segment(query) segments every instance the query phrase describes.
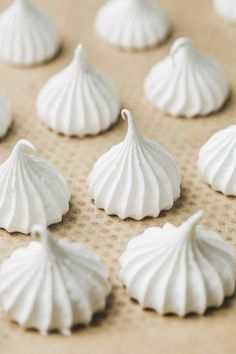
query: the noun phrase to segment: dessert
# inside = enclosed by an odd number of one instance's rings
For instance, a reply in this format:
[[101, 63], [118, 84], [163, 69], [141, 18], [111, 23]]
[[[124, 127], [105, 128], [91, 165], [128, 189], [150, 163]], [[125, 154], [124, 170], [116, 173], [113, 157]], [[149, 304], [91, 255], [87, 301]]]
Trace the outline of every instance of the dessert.
[[10, 126], [12, 122], [12, 114], [10, 105], [6, 99], [4, 97], [0, 96], [0, 138], [4, 137], [9, 129]]
[[94, 68], [88, 63], [83, 45], [79, 44], [75, 51], [73, 60], [67, 67], [52, 77], [43, 87], [38, 95], [37, 106], [38, 116], [48, 127], [57, 132], [69, 136], [74, 136], [83, 137], [86, 135], [96, 135], [108, 129], [117, 120], [119, 113], [119, 101], [117, 93], [111, 81], [102, 73]]
[[121, 271], [120, 278], [127, 289], [128, 295], [138, 301], [143, 308], [150, 308], [161, 314], [172, 313], [182, 317], [190, 313], [204, 314], [207, 308], [221, 306], [225, 298], [234, 294], [236, 278], [236, 258], [234, 250], [215, 232], [198, 225], [204, 213], [201, 209], [178, 227], [168, 223], [161, 227], [152, 227], [145, 230], [143, 234], [129, 241], [127, 249], [120, 258]]
[[120, 143], [114, 146], [100, 158], [95, 164], [88, 178], [88, 191], [90, 196], [94, 201], [96, 206], [105, 210], [108, 215], [118, 215], [120, 219], [131, 218], [140, 220], [147, 216], [157, 217], [162, 210], [166, 210], [172, 208], [174, 202], [180, 195], [180, 172], [172, 156], [160, 145], [149, 140], [144, 139], [140, 134], [131, 113], [124, 109], [122, 112], [123, 119], [128, 118], [128, 130], [125, 139]]
[[111, 290], [111, 285], [108, 279], [109, 273], [96, 254], [79, 243], [73, 243], [62, 239], [58, 241], [53, 238], [48, 230], [44, 227], [39, 225], [35, 225], [32, 230], [32, 236], [39, 235], [42, 242], [35, 241], [31, 241], [28, 246], [16, 249], [7, 260], [2, 263], [0, 271], [0, 300], [2, 308], [8, 315], [11, 320], [15, 321], [25, 328], [30, 328], [37, 329], [42, 335], [46, 335], [50, 330], [57, 330], [65, 335], [70, 335], [71, 329], [74, 325], [81, 324], [88, 325], [91, 321], [94, 313], [103, 310], [106, 305], [106, 298]]
[[230, 22], [236, 23], [236, 0], [213, 0], [214, 7], [216, 12]]
[[187, 38], [181, 38], [176, 40], [171, 49], [169, 56], [153, 67], [147, 76], [144, 83], [144, 89], [146, 97], [154, 106], [164, 112], [168, 113], [173, 116], [183, 116], [188, 118], [192, 118], [196, 116], [203, 116], [219, 110], [222, 107], [229, 95], [229, 84], [220, 66], [214, 61], [206, 56], [198, 50], [192, 40]]
[[0, 227], [10, 232], [21, 232], [26, 234], [30, 232], [32, 226], [37, 222], [46, 226], [62, 221], [62, 216], [69, 210], [70, 193], [63, 177], [48, 161], [40, 157], [32, 155], [24, 150], [27, 148], [35, 151], [35, 148], [29, 141], [22, 139], [17, 142], [10, 155], [0, 166], [0, 187], [1, 191], [0, 200]]
[[201, 148], [199, 152], [198, 167], [201, 175], [205, 182], [209, 184], [214, 190], [221, 192], [226, 195], [236, 196], [236, 125], [232, 125], [219, 131], [212, 136]]
[[54, 57], [58, 52], [60, 45], [60, 40], [58, 32], [55, 26], [47, 16], [39, 10], [28, 0], [14, 0], [11, 6], [4, 11], [0, 16], [0, 59], [1, 59], [15, 65], [28, 66], [42, 63]]
[[138, 50], [157, 45], [165, 40], [170, 31], [170, 27], [169, 22], [164, 12], [158, 3], [148, 0], [109, 0], [99, 11], [95, 20], [95, 27], [96, 31], [101, 38], [112, 45], [127, 49], [133, 49]]

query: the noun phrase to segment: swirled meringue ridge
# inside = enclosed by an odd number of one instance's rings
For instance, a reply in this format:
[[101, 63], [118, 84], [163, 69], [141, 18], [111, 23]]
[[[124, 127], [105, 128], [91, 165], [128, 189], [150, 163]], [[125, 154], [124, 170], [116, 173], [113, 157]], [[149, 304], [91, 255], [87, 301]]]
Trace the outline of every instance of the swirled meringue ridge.
[[29, 233], [33, 224], [38, 223], [45, 226], [60, 222], [63, 216], [69, 209], [70, 193], [64, 179], [56, 169], [46, 160], [40, 157], [28, 154], [23, 149], [28, 148], [35, 150], [35, 147], [28, 141], [23, 139], [18, 141], [7, 160], [0, 165], [0, 187], [1, 191], [0, 200], [0, 227], [10, 232], [16, 232]]
[[162, 227], [153, 227], [146, 229], [144, 233], [129, 241], [127, 248], [120, 258], [121, 269], [120, 278], [126, 287], [129, 296], [137, 300], [143, 308], [150, 308], [161, 314], [172, 313], [182, 317], [190, 313], [204, 314], [208, 307], [221, 307], [225, 297], [232, 296], [235, 290], [236, 274], [236, 258], [234, 250], [215, 232], [204, 228], [198, 224], [204, 213], [200, 210], [178, 227], [168, 223]]
[[112, 45], [120, 47], [124, 49], [130, 49], [139, 50], [154, 46], [164, 41], [170, 32], [170, 24], [164, 12], [158, 3], [148, 0], [109, 0], [99, 11], [95, 20], [95, 27], [96, 31], [101, 38]]
[[215, 133], [201, 148], [199, 152], [198, 165], [199, 170], [204, 181], [210, 185], [213, 189], [222, 193], [228, 196], [236, 196], [236, 125], [232, 125], [228, 127]]
[[102, 73], [94, 68], [88, 63], [83, 45], [79, 44], [75, 51], [74, 57], [71, 63], [64, 69], [52, 77], [43, 87], [38, 94], [37, 105], [38, 116], [48, 127], [57, 132], [69, 136], [74, 136], [83, 137], [86, 135], [96, 135], [108, 129], [117, 119], [120, 111], [118, 95], [112, 82]]
[[41, 243], [35, 240], [30, 242], [27, 247], [23, 247], [15, 250], [7, 260], [1, 265], [0, 274], [0, 300], [2, 308], [8, 315], [10, 319], [15, 321], [20, 324], [23, 328], [33, 328], [38, 330], [42, 335], [46, 335], [50, 330], [57, 330], [64, 335], [70, 335], [72, 326], [80, 324], [88, 325], [91, 321], [94, 313], [104, 310], [106, 303], [106, 298], [111, 290], [111, 285], [108, 279], [109, 273], [96, 254], [79, 243], [73, 243], [63, 239], [56, 241], [45, 227], [38, 225], [34, 225], [32, 229], [32, 237], [38, 234], [41, 238]]
[[25, 66], [30, 65], [39, 64], [53, 58], [59, 50], [60, 46], [60, 39], [57, 29], [48, 16], [43, 13], [32, 5], [29, 0], [14, 0], [12, 5], [3, 12], [0, 16], [0, 58], [15, 65]]
[[204, 116], [219, 110], [227, 100], [230, 91], [228, 82], [220, 66], [214, 61], [203, 54], [197, 49], [192, 40], [185, 38], [181, 38], [176, 40], [171, 49], [169, 56], [153, 67], [145, 79], [144, 88], [145, 94], [148, 100], [157, 108], [173, 116], [183, 116], [188, 118], [192, 118], [196, 116]]
[[172, 156], [161, 146], [149, 140], [142, 138], [129, 111], [123, 109], [122, 116], [128, 118], [128, 130], [124, 141], [114, 146], [96, 162], [88, 178], [89, 194], [94, 201], [97, 207], [104, 209], [108, 215], [118, 215], [120, 219], [132, 218], [136, 220], [140, 220], [147, 216], [157, 217], [162, 210], [167, 210], [172, 207], [174, 202], [180, 195], [180, 172]]

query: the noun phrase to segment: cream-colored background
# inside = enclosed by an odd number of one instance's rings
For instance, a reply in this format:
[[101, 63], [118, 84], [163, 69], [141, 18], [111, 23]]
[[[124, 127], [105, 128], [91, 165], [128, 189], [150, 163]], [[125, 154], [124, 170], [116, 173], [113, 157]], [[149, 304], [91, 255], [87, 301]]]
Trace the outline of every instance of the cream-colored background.
[[[32, 141], [38, 149], [38, 153], [48, 159], [64, 174], [72, 192], [71, 209], [61, 224], [51, 228], [56, 236], [65, 235], [71, 240], [81, 241], [99, 253], [106, 265], [110, 268], [113, 289], [105, 315], [97, 316], [90, 329], [76, 329], [70, 338], [65, 338], [57, 334], [53, 334], [45, 338], [34, 332], [25, 332], [7, 320], [4, 314], [0, 313], [0, 354], [16, 353], [51, 354], [77, 353], [90, 354], [147, 354], [166, 353], [193, 354], [197, 353], [232, 354], [236, 353], [236, 300], [227, 301], [222, 309], [208, 312], [204, 317], [191, 316], [182, 320], [174, 316], [162, 317], [150, 311], [142, 311], [138, 305], [128, 299], [122, 286], [117, 277], [119, 271], [118, 258], [126, 246], [128, 240], [140, 233], [148, 226], [161, 225], [168, 221], [178, 224], [190, 214], [203, 206], [207, 211], [203, 224], [219, 231], [224, 238], [235, 247], [236, 243], [236, 228], [235, 223], [236, 211], [234, 198], [228, 198], [212, 190], [200, 180], [196, 166], [197, 153], [203, 142], [214, 132], [235, 122], [236, 72], [235, 68], [236, 58], [236, 27], [228, 24], [214, 13], [210, 0], [160, 0], [167, 12], [173, 24], [173, 35], [165, 44], [158, 48], [140, 53], [128, 53], [113, 49], [95, 37], [92, 20], [103, 0], [34, 0], [33, 2], [51, 15], [57, 23], [63, 39], [64, 47], [60, 56], [48, 64], [23, 70], [0, 62], [0, 85], [2, 90], [12, 103], [14, 114], [14, 124], [8, 135], [0, 143], [0, 161], [4, 160], [12, 147], [19, 138], [26, 138]], [[127, 123], [121, 120], [109, 131], [97, 137], [81, 139], [71, 139], [57, 135], [43, 126], [37, 118], [35, 110], [35, 100], [39, 89], [51, 75], [61, 69], [71, 60], [73, 49], [80, 41], [85, 44], [91, 62], [111, 77], [119, 89], [122, 105], [132, 111], [142, 134], [147, 137], [164, 145], [175, 157], [183, 173], [182, 196], [172, 210], [164, 213], [157, 219], [146, 219], [142, 222], [128, 221], [121, 221], [116, 217], [110, 217], [93, 206], [87, 194], [86, 181], [87, 176], [96, 159], [112, 145], [120, 141], [125, 135]], [[188, 36], [195, 40], [198, 46], [224, 66], [232, 88], [232, 98], [221, 112], [208, 117], [193, 120], [175, 119], [156, 111], [143, 97], [142, 88], [143, 80], [151, 65], [166, 55], [173, 40], [181, 36]], [[0, 235], [0, 257], [3, 261], [14, 248], [24, 245], [29, 241], [29, 236], [18, 235], [12, 236], [1, 230]], [[0, 7], [1, 11], [9, 4], [10, 0], [1, 0]]]

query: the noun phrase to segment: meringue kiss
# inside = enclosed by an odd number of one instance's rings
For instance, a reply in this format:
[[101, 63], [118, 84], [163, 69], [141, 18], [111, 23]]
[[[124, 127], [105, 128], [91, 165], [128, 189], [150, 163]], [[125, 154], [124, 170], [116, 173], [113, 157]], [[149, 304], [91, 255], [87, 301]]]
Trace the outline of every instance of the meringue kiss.
[[2, 265], [0, 271], [0, 300], [2, 308], [8, 315], [10, 319], [15, 321], [25, 328], [33, 328], [38, 330], [41, 334], [45, 335], [52, 330], [57, 330], [65, 335], [69, 335], [72, 327], [78, 324], [83, 324], [88, 325], [91, 321], [94, 313], [103, 310], [106, 305], [106, 298], [111, 289], [111, 285], [108, 280], [109, 273], [96, 254], [79, 243], [72, 243], [63, 239], [58, 241], [54, 240], [47, 229], [38, 225], [34, 225], [32, 234], [34, 237], [37, 233], [41, 238], [41, 242], [35, 241], [31, 241], [27, 247], [16, 249], [6, 261]]
[[144, 85], [145, 94], [148, 100], [157, 108], [173, 116], [183, 116], [189, 118], [197, 116], [207, 115], [218, 110], [222, 107], [229, 95], [229, 85], [221, 68], [217, 63], [203, 54], [197, 49], [192, 40], [185, 38], [181, 38], [176, 40], [171, 49], [169, 56], [153, 67], [147, 76]]
[[12, 122], [12, 116], [10, 104], [8, 102], [4, 97], [0, 96], [0, 138], [4, 137], [6, 134]]
[[130, 112], [123, 109], [122, 114], [123, 118], [128, 118], [128, 130], [124, 141], [114, 146], [97, 161], [92, 170], [88, 178], [89, 194], [94, 201], [97, 207], [104, 209], [108, 215], [118, 215], [120, 219], [131, 218], [138, 220], [142, 219], [147, 216], [157, 217], [162, 210], [166, 210], [172, 207], [174, 202], [180, 195], [180, 175], [179, 170], [172, 156], [160, 145], [145, 139], [140, 135]]
[[236, 23], [236, 0], [213, 0], [214, 7], [216, 12], [230, 22]]
[[198, 167], [202, 177], [206, 183], [207, 183], [215, 190], [221, 192], [226, 195], [236, 196], [236, 125], [232, 125], [224, 129], [219, 131], [212, 136], [201, 148], [199, 152]]
[[0, 188], [1, 192], [0, 199], [0, 227], [10, 232], [21, 232], [26, 234], [30, 232], [32, 226], [37, 222], [45, 226], [60, 222], [63, 215], [67, 213], [69, 207], [70, 193], [65, 182], [63, 177], [57, 171], [49, 162], [42, 158], [28, 154], [23, 149], [28, 148], [35, 150], [34, 146], [28, 140], [19, 140], [13, 149], [7, 160], [0, 165]]
[[24, 66], [42, 63], [54, 57], [58, 52], [60, 45], [60, 41], [58, 32], [55, 26], [47, 16], [31, 4], [29, 0], [14, 0], [12, 5], [0, 15], [0, 58], [15, 65], [20, 65]]
[[204, 213], [201, 209], [180, 226], [178, 227], [168, 223], [162, 227], [153, 227], [146, 229], [144, 233], [129, 242], [126, 250], [120, 258], [121, 271], [120, 277], [127, 289], [128, 295], [138, 301], [143, 308], [150, 308], [161, 314], [173, 313], [179, 316], [184, 316], [190, 313], [204, 314], [208, 307], [221, 307], [225, 297], [232, 296], [235, 290], [236, 272], [236, 258], [234, 250], [215, 232], [198, 225]]
[[117, 120], [119, 113], [119, 102], [117, 93], [111, 81], [103, 74], [88, 64], [86, 57], [84, 48], [80, 43], [75, 51], [73, 60], [66, 68], [52, 77], [41, 90], [38, 96], [37, 105], [38, 114], [41, 120], [50, 128], [57, 132], [65, 135], [82, 137], [86, 135], [95, 135], [106, 130]]
[[164, 41], [168, 35], [170, 30], [169, 22], [163, 10], [157, 3], [150, 0], [110, 0], [101, 8], [96, 17], [95, 22], [95, 28], [98, 34], [102, 39], [111, 44], [126, 49], [143, 49], [147, 47], [152, 47]]

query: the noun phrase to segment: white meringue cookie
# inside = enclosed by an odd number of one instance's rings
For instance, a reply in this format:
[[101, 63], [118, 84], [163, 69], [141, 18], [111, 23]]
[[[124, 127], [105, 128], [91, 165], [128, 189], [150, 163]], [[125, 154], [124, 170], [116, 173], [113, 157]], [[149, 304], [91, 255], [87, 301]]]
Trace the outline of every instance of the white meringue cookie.
[[6, 161], [0, 165], [0, 227], [10, 232], [16, 232], [29, 233], [32, 226], [37, 222], [45, 226], [60, 222], [63, 215], [67, 213], [69, 207], [70, 193], [63, 178], [49, 162], [42, 158], [25, 153], [23, 148], [29, 148], [35, 150], [34, 146], [27, 140], [19, 140], [13, 149], [10, 155]]
[[184, 116], [190, 118], [195, 116], [206, 115], [218, 110], [222, 107], [229, 95], [229, 85], [221, 68], [217, 63], [198, 51], [193, 42], [187, 38], [181, 38], [176, 40], [171, 49], [169, 56], [153, 67], [147, 76], [144, 85], [144, 89], [146, 97], [156, 107], [161, 110], [174, 116]]
[[145, 308], [151, 308], [161, 314], [173, 313], [179, 316], [184, 316], [189, 313], [203, 314], [208, 307], [218, 307], [222, 305], [224, 298], [233, 295], [235, 289], [236, 273], [236, 256], [233, 250], [216, 232], [204, 228], [198, 224], [204, 213], [201, 209], [178, 228], [168, 223], [161, 227], [153, 227], [146, 229], [144, 233], [129, 242], [126, 250], [120, 259], [121, 269], [120, 277], [125, 286], [130, 297], [135, 299]]
[[11, 109], [10, 105], [6, 99], [1, 96], [0, 97], [0, 138], [4, 137], [6, 134], [12, 122], [12, 116]]
[[33, 235], [38, 234], [41, 236], [41, 242], [31, 241], [27, 247], [16, 249], [6, 261], [2, 264], [0, 272], [0, 300], [2, 308], [9, 315], [10, 319], [15, 321], [25, 328], [33, 328], [39, 331], [44, 335], [51, 330], [57, 330], [65, 335], [69, 335], [72, 327], [77, 324], [90, 324], [94, 313], [103, 310], [106, 305], [106, 298], [111, 290], [111, 285], [108, 280], [109, 273], [96, 254], [79, 243], [74, 243], [64, 240], [57, 241], [52, 238], [48, 230], [42, 227], [37, 225], [33, 227]]
[[227, 20], [231, 22], [236, 22], [236, 0], [213, 0], [214, 7], [216, 12]]
[[160, 43], [168, 36], [170, 29], [169, 22], [163, 10], [158, 4], [148, 0], [109, 0], [100, 10], [96, 16], [95, 27], [98, 34], [102, 39], [113, 45], [126, 49], [142, 49], [154, 46]]
[[70, 136], [72, 135], [82, 137], [86, 135], [94, 135], [106, 130], [117, 120], [119, 113], [119, 102], [117, 93], [112, 83], [106, 76], [89, 65], [86, 58], [84, 47], [80, 44], [75, 51], [74, 57], [70, 65], [63, 70], [52, 77], [40, 91], [37, 102], [37, 109], [40, 119], [50, 128], [60, 133]]
[[201, 148], [199, 152], [198, 167], [201, 174], [205, 182], [206, 182], [215, 190], [221, 192], [226, 195], [236, 196], [236, 125], [232, 125], [227, 128], [219, 131], [212, 136]]
[[14, 0], [12, 5], [0, 15], [0, 58], [15, 65], [30, 65], [42, 63], [54, 57], [58, 52], [60, 45], [60, 41], [58, 32], [56, 28], [49, 18], [43, 13], [37, 9], [27, 0]]
[[172, 207], [174, 202], [180, 195], [180, 175], [179, 170], [172, 156], [160, 145], [141, 137], [130, 112], [123, 109], [122, 114], [123, 118], [128, 117], [128, 131], [124, 141], [114, 146], [97, 161], [92, 170], [88, 178], [89, 194], [94, 201], [97, 207], [104, 209], [108, 215], [118, 215], [122, 220], [129, 217], [138, 220], [142, 219], [147, 216], [157, 217], [162, 210], [166, 210]]

